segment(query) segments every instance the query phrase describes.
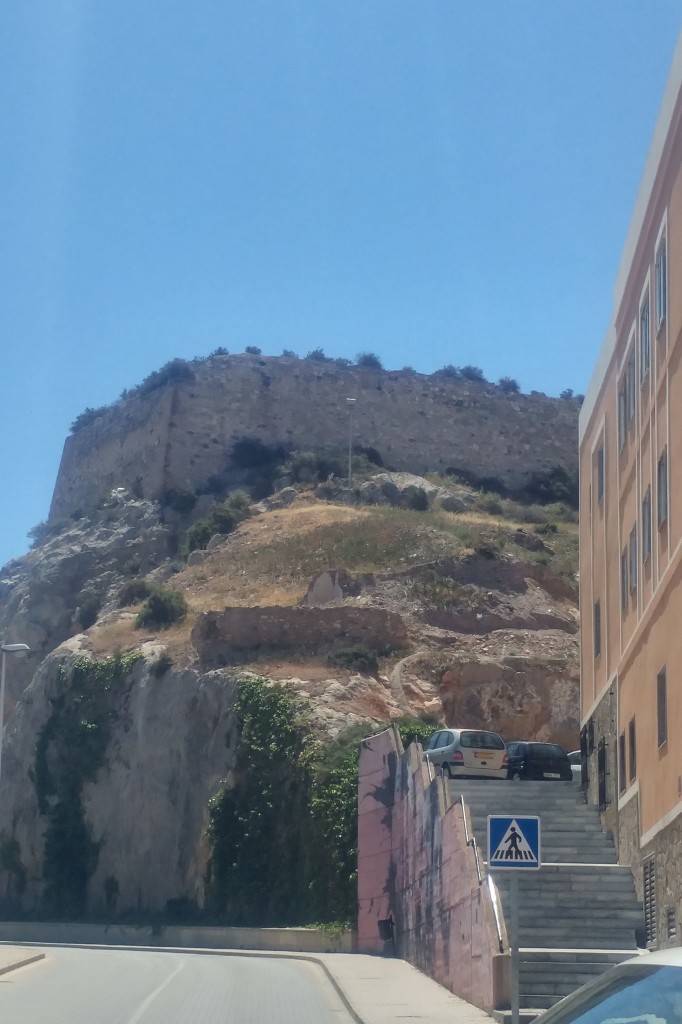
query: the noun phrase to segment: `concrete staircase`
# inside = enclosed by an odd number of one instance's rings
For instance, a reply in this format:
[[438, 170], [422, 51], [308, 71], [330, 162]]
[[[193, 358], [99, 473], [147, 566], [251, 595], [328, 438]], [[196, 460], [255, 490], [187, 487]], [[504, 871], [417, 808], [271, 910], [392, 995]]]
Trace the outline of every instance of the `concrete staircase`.
[[[520, 1005], [527, 1019], [547, 1008], [613, 964], [637, 953], [635, 931], [643, 925], [643, 910], [637, 901], [630, 868], [618, 866], [612, 841], [602, 831], [597, 808], [585, 804], [580, 786], [570, 782], [501, 781], [453, 779], [448, 783], [453, 802], [463, 796], [468, 809], [470, 824], [483, 857], [487, 861], [487, 818], [488, 814], [538, 815], [541, 820], [542, 869], [519, 873]], [[492, 871], [499, 890], [506, 921], [509, 913], [509, 872]]]

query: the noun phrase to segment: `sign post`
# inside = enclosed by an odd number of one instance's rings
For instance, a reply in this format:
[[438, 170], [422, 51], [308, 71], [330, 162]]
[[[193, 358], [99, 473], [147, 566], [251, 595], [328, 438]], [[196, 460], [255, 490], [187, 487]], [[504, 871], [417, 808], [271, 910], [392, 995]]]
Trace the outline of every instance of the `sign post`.
[[540, 817], [534, 816], [489, 815], [488, 820], [488, 871], [507, 870], [512, 872], [509, 879], [510, 910], [509, 931], [511, 979], [511, 1002], [512, 1024], [519, 1024], [519, 964], [518, 911], [518, 871], [539, 870], [541, 863]]

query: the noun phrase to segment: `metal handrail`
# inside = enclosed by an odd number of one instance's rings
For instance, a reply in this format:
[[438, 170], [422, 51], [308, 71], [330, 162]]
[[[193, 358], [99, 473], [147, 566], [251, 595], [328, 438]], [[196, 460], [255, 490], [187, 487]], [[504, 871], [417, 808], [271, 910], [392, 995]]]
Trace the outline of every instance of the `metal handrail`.
[[502, 934], [501, 913], [501, 909], [497, 887], [489, 872], [486, 876], [486, 883], [494, 917], [497, 938], [498, 942], [499, 952], [504, 954], [504, 942]]
[[497, 939], [500, 953], [504, 953], [504, 941], [502, 932], [501, 911], [499, 896], [495, 882], [489, 873], [482, 873], [477, 840], [470, 832], [468, 825], [464, 796], [460, 795], [460, 804], [462, 812], [466, 845], [472, 847], [474, 854], [478, 883], [480, 887], [485, 880], [493, 912]]
[[459, 800], [461, 808], [463, 821], [464, 825], [465, 839], [467, 845], [471, 845], [471, 841], [472, 837], [469, 831], [466, 812], [466, 806], [464, 797], [461, 793]]

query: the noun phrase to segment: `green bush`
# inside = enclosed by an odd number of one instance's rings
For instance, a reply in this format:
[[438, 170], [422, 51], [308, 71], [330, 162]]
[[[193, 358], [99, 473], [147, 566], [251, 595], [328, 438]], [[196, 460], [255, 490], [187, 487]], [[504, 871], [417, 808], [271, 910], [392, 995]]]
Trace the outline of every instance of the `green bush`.
[[361, 645], [355, 645], [347, 648], [340, 648], [329, 654], [327, 660], [329, 665], [354, 670], [371, 674], [376, 674], [380, 668], [376, 653]]
[[213, 350], [210, 354], [209, 358], [220, 356], [225, 356], [229, 355], [228, 349], [222, 346], [220, 346]]
[[282, 352], [282, 357], [288, 358], [299, 359], [298, 355], [292, 350], [284, 349]]
[[362, 368], [383, 369], [382, 361], [376, 354], [369, 352], [362, 352], [357, 355], [356, 360], [357, 366]]
[[476, 500], [475, 504], [478, 509], [492, 515], [502, 515], [504, 510], [502, 500], [499, 494], [491, 493], [482, 493]]
[[498, 386], [501, 390], [507, 393], [520, 393], [520, 387], [517, 380], [508, 376], [504, 376], [499, 379]]
[[563, 502], [574, 508], [578, 508], [579, 496], [578, 469], [567, 470], [559, 465], [546, 472], [533, 474], [523, 489], [523, 493], [529, 500], [544, 504]]
[[245, 347], [245, 353], [251, 355], [260, 356], [262, 353], [260, 348], [256, 346], [250, 345]]
[[185, 514], [191, 511], [194, 507], [196, 503], [196, 493], [190, 489], [172, 487], [165, 491], [160, 498], [162, 506], [171, 508], [179, 513]]
[[70, 427], [71, 434], [76, 433], [102, 416], [107, 410], [108, 406], [104, 406], [97, 408], [88, 407], [75, 418]]
[[157, 589], [153, 584], [143, 579], [133, 579], [124, 585], [119, 594], [118, 601], [119, 607], [127, 607], [145, 600]]
[[428, 496], [424, 488], [418, 487], [410, 495], [408, 505], [411, 510], [424, 512], [428, 510], [429, 506]]
[[306, 354], [305, 358], [310, 360], [322, 362], [333, 362], [332, 358], [326, 355], [321, 347], [317, 347]]
[[460, 369], [452, 364], [447, 364], [440, 369], [433, 375], [451, 379], [461, 379], [462, 375]]
[[168, 384], [188, 380], [194, 380], [195, 375], [188, 361], [177, 358], [168, 362], [157, 371], [154, 371], [144, 379], [140, 385], [132, 390], [143, 396], [148, 394]]
[[92, 594], [83, 597], [78, 607], [77, 616], [78, 622], [83, 630], [89, 629], [97, 620], [102, 604], [100, 597]]
[[573, 389], [569, 388], [565, 388], [560, 394], [560, 399], [565, 400], [570, 400], [574, 398], [574, 394]]
[[31, 528], [26, 534], [32, 542], [31, 546], [34, 547], [39, 545], [48, 539], [59, 534], [68, 527], [70, 526], [72, 521], [67, 517], [48, 521], [42, 521]]
[[469, 381], [478, 382], [485, 382], [486, 380], [485, 376], [482, 370], [478, 367], [470, 365], [461, 366], [459, 371], [462, 378]]
[[136, 628], [164, 629], [185, 618], [189, 609], [183, 594], [177, 591], [163, 590], [159, 589], [150, 594], [136, 618], [135, 623]]
[[534, 532], [541, 535], [549, 535], [558, 533], [558, 527], [556, 523], [552, 522], [548, 522], [539, 524], [534, 527]]
[[243, 491], [236, 491], [229, 496], [224, 503], [214, 505], [206, 517], [196, 520], [188, 529], [185, 538], [184, 550], [186, 554], [197, 549], [204, 549], [212, 537], [218, 533], [229, 534], [249, 515], [250, 497]]

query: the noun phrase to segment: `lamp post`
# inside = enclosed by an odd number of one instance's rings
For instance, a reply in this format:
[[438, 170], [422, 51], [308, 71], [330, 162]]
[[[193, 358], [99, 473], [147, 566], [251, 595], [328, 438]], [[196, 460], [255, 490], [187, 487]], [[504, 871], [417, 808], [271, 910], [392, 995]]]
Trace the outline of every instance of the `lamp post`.
[[351, 488], [352, 484], [352, 451], [353, 429], [353, 412], [356, 402], [355, 398], [346, 397], [346, 401], [349, 412], [349, 432], [348, 455], [348, 487]]
[[30, 650], [29, 646], [23, 643], [7, 644], [4, 643], [0, 645], [1, 656], [0, 679], [0, 779], [2, 768], [2, 755], [4, 720], [5, 678], [5, 668], [6, 654], [10, 654], [28, 651]]

